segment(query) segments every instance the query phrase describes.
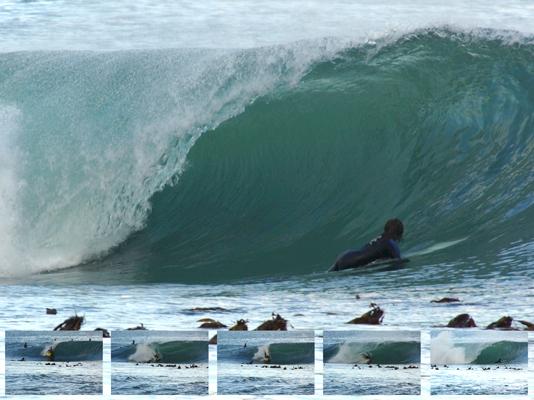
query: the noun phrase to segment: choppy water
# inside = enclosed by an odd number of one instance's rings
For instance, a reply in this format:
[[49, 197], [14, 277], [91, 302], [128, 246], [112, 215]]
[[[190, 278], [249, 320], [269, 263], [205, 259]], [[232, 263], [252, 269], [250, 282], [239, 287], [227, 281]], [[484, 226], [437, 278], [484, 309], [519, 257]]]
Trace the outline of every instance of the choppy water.
[[280, 368], [273, 368], [257, 364], [253, 365], [244, 365], [232, 363], [219, 362], [217, 366], [218, 370], [217, 379], [217, 393], [225, 395], [232, 394], [239, 394], [243, 395], [248, 394], [275, 395], [310, 395], [314, 394], [314, 369], [313, 365], [299, 365], [283, 366]]
[[421, 377], [419, 368], [415, 369], [403, 369], [403, 365], [371, 365], [354, 366], [347, 364], [331, 364], [329, 363], [324, 366], [324, 385], [323, 393], [327, 395], [418, 395], [421, 391]]
[[38, 394], [55, 395], [97, 395], [102, 394], [102, 362], [84, 362], [80, 365], [76, 363], [55, 362], [56, 365], [47, 365], [43, 362], [27, 361], [23, 362], [15, 361], [6, 362], [6, 376], [5, 386], [7, 395], [34, 395]]
[[[407, 270], [376, 273], [336, 276], [328, 275], [279, 281], [229, 285], [137, 285], [115, 286], [5, 286], [0, 293], [0, 301], [4, 305], [0, 310], [1, 327], [12, 329], [51, 329], [64, 319], [72, 315], [74, 310], [86, 317], [85, 329], [103, 328], [120, 330], [143, 323], [150, 329], [169, 330], [197, 328], [199, 318], [212, 317], [229, 325], [242, 318], [249, 319], [249, 327], [254, 328], [270, 317], [272, 311], [280, 313], [297, 329], [347, 329], [355, 327], [344, 323], [367, 311], [370, 301], [378, 304], [385, 310], [384, 327], [427, 328], [436, 325], [443, 325], [459, 313], [469, 312], [480, 326], [484, 327], [506, 314], [519, 319], [533, 320], [531, 304], [534, 298], [530, 292], [516, 290], [525, 286], [524, 278], [489, 277], [474, 284], [470, 281], [456, 284], [421, 284]], [[464, 303], [447, 305], [430, 303], [431, 299], [452, 294], [461, 298]], [[189, 312], [193, 307], [225, 307], [228, 312]], [[59, 311], [57, 316], [46, 315], [43, 307], [56, 307]], [[39, 293], [39, 302], [32, 302], [35, 293]]]
[[[528, 366], [525, 364], [512, 367], [520, 369], [509, 370], [503, 365], [497, 369], [493, 363], [492, 365], [482, 365], [470, 368], [464, 365], [451, 365], [446, 368], [440, 367], [438, 371], [433, 369], [431, 379], [431, 393], [437, 395], [453, 394], [460, 395], [528, 395]], [[491, 370], [484, 371], [483, 368], [490, 368]]]
[[180, 365], [180, 370], [177, 366], [171, 367], [164, 366], [160, 367], [155, 364], [143, 364], [137, 365], [129, 363], [113, 363], [111, 368], [112, 378], [112, 394], [131, 395], [145, 395], [149, 394], [156, 395], [208, 395], [208, 364], [198, 363], [198, 368], [189, 369], [187, 364]]

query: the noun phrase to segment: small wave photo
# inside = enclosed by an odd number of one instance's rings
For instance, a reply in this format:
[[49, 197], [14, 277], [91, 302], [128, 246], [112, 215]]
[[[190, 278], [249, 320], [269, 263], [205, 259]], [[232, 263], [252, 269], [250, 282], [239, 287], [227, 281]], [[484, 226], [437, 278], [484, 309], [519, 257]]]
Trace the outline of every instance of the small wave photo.
[[6, 331], [5, 340], [5, 395], [102, 395], [103, 385], [103, 345], [101, 332], [74, 332], [70, 331], [54, 332]]
[[217, 358], [217, 394], [225, 395], [314, 395], [315, 354], [314, 331], [276, 331], [272, 332], [248, 331], [223, 331], [218, 333]]
[[467, 331], [436, 330], [431, 332], [431, 395], [528, 395], [528, 337], [527, 332], [507, 331]]
[[111, 348], [111, 386], [113, 395], [208, 395], [208, 332], [190, 331], [161, 331], [127, 330], [113, 332]]
[[419, 395], [421, 390], [421, 376], [420, 372], [421, 354], [420, 331], [386, 331], [355, 330], [351, 331], [324, 331], [323, 343], [324, 379], [324, 395]]

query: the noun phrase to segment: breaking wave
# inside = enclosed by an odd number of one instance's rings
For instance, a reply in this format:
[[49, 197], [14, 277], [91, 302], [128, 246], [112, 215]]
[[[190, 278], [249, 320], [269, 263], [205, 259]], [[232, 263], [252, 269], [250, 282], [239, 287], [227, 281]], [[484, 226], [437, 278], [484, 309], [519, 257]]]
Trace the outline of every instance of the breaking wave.
[[[245, 50], [167, 50], [108, 52], [25, 52], [0, 54], [0, 274], [9, 276], [54, 270], [84, 264], [70, 274], [80, 274], [83, 280], [194, 282], [324, 271], [339, 252], [378, 234], [386, 217], [400, 216], [407, 224], [406, 250], [440, 249], [445, 258], [506, 253], [508, 267], [528, 268], [528, 249], [532, 244], [534, 132], [534, 47], [529, 38], [512, 40], [498, 32], [463, 33], [444, 29], [430, 29], [375, 43], [359, 44], [327, 40]], [[455, 243], [462, 242], [446, 249], [439, 243]]]

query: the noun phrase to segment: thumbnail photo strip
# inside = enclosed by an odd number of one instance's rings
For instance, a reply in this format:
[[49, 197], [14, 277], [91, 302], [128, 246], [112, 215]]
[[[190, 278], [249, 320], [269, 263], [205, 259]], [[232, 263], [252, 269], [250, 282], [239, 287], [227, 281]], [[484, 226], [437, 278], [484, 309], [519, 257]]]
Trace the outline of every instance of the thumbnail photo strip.
[[525, 331], [462, 329], [402, 330], [382, 329], [255, 331], [192, 330], [188, 331], [152, 331], [140, 326], [135, 329], [108, 332], [90, 331], [0, 331], [0, 396], [17, 398], [48, 395], [56, 397], [87, 396], [94, 398], [148, 398], [152, 396], [184, 396], [188, 398], [199, 398], [220, 395], [224, 398], [286, 397], [308, 399], [314, 397], [383, 399], [388, 398], [411, 399], [439, 398], [472, 399], [471, 395], [525, 399], [533, 395], [534, 371], [534, 333]]

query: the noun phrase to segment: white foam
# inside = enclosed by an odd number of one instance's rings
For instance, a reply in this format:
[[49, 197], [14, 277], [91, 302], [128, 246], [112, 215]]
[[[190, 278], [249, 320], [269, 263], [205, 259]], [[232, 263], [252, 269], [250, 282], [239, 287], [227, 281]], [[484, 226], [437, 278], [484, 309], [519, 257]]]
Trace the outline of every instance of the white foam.
[[146, 344], [137, 344], [136, 347], [136, 351], [131, 355], [128, 358], [129, 361], [138, 362], [150, 362], [154, 360], [156, 354], [155, 352], [150, 345]]
[[[345, 342], [340, 345], [338, 351], [329, 361], [331, 363], [362, 363], [364, 364], [369, 362], [369, 359], [363, 354], [365, 353], [363, 350], [365, 347], [363, 343], [349, 342]], [[368, 344], [366, 347], [368, 351], [375, 347]]]
[[266, 363], [270, 361], [270, 346], [269, 344], [267, 345], [259, 346], [257, 351], [256, 352], [253, 356], [252, 360], [257, 363]]

